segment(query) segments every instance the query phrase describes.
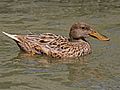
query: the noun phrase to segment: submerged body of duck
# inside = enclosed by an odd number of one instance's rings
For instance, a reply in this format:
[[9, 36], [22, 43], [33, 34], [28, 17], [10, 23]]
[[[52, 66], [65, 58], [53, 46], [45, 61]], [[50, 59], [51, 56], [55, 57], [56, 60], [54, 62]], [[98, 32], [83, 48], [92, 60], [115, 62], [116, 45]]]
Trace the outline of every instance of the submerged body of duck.
[[62, 58], [75, 57], [79, 57], [91, 53], [91, 47], [89, 43], [84, 39], [87, 37], [91, 36], [100, 40], [108, 41], [110, 39], [105, 36], [100, 34], [92, 29], [88, 24], [82, 23], [77, 23], [73, 24], [70, 30], [69, 36], [71, 37], [69, 38], [65, 37], [60, 35], [58, 35], [51, 33], [45, 33], [38, 35], [12, 35], [5, 32], [2, 32], [6, 35], [16, 41], [16, 42], [20, 48], [22, 50], [33, 55], [36, 54], [45, 54], [52, 57], [57, 58]]

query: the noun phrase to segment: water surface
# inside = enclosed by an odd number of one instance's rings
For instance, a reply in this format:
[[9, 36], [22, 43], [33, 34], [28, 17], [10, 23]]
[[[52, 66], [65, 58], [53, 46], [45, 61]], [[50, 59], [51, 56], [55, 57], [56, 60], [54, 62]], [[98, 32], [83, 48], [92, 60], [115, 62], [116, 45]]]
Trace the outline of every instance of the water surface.
[[30, 0], [0, 0], [0, 31], [5, 31], [11, 33], [24, 34], [28, 34], [31, 32], [35, 34], [46, 32], [56, 33], [61, 35], [68, 36], [69, 29], [72, 24], [79, 21], [85, 22], [91, 24], [98, 31], [112, 39], [108, 42], [103, 42], [96, 40], [92, 38], [87, 39], [91, 44], [93, 49], [93, 53], [87, 56], [77, 59], [72, 59], [60, 60], [38, 55], [30, 57], [20, 52], [19, 48], [17, 46], [14, 41], [5, 36], [0, 32], [0, 89], [4, 90], [120, 90], [120, 1], [116, 0], [92, 0], [94, 1], [86, 0]]

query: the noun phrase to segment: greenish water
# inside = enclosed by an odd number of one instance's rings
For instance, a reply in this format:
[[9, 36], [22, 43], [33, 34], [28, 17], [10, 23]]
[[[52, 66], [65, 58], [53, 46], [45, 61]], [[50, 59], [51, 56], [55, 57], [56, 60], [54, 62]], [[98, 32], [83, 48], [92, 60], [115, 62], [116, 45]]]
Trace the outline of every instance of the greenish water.
[[79, 59], [73, 59], [59, 60], [37, 55], [32, 57], [29, 57], [22, 53], [20, 53], [19, 49], [16, 44], [12, 40], [0, 33], [0, 90], [120, 90], [120, 1], [118, 0], [0, 0], [0, 32], [5, 31], [10, 33], [23, 34], [29, 34], [30, 32], [35, 33], [50, 32], [66, 36], [68, 36], [69, 29], [72, 24], [76, 22], [81, 21], [88, 23], [94, 26], [96, 30], [107, 36], [111, 39], [109, 42], [103, 42], [90, 38], [88, 39], [91, 44], [93, 49], [93, 53], [87, 56], [83, 57]]

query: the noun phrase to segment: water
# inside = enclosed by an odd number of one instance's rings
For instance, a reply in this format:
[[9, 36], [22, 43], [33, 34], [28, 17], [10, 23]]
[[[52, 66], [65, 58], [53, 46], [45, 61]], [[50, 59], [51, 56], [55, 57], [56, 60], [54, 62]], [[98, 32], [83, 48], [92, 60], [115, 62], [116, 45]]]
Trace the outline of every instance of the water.
[[0, 90], [120, 90], [120, 34], [120, 0], [92, 0], [94, 1], [86, 0], [29, 0], [0, 0], [0, 28], [1, 32], [4, 31], [11, 33], [24, 34], [28, 34], [31, 32], [35, 34], [38, 33], [49, 32], [58, 34], [68, 36], [69, 29], [72, 24], [78, 21], [86, 22], [90, 24], [96, 28], [96, 30], [107, 36], [111, 39], [109, 42], [103, 42], [90, 38], [88, 39], [91, 44], [93, 49], [93, 53], [87, 56], [78, 59], [74, 59], [60, 60], [38, 55], [30, 57], [20, 52], [17, 46], [14, 41], [5, 36], [0, 32]]

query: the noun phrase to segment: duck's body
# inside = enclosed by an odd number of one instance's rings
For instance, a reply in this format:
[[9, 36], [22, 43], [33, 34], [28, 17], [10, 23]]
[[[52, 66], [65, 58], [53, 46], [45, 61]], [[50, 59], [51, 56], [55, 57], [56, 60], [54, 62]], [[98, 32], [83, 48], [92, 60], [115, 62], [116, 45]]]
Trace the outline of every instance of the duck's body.
[[[3, 32], [5, 34], [10, 37], [17, 42], [17, 43], [21, 50], [22, 50], [33, 55], [34, 54], [45, 54], [49, 56], [51, 56], [55, 58], [63, 58], [74, 57], [78, 57], [89, 54], [90, 52], [91, 54], [91, 47], [89, 43], [84, 39], [83, 35], [87, 33], [83, 33], [81, 30], [81, 24], [83, 27], [83, 25], [85, 26], [86, 24], [82, 24], [78, 23], [73, 25], [70, 31], [70, 38], [65, 37], [60, 35], [56, 35], [51, 33], [45, 33], [38, 35], [13, 35]], [[91, 28], [89, 27], [85, 28], [89, 30]], [[106, 37], [105, 38], [104, 36], [104, 40], [108, 40], [109, 39], [105, 39]], [[79, 28], [80, 30], [78, 30]], [[99, 39], [101, 39], [100, 37]], [[80, 33], [82, 34], [79, 34]], [[102, 37], [103, 39], [103, 36]]]

